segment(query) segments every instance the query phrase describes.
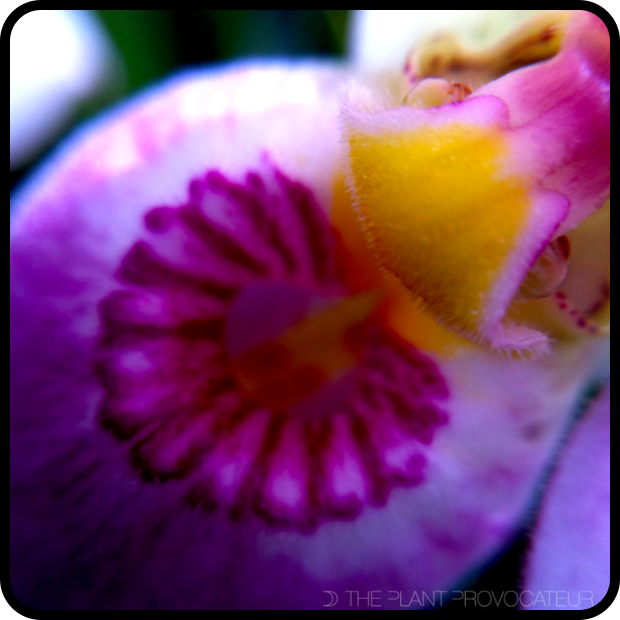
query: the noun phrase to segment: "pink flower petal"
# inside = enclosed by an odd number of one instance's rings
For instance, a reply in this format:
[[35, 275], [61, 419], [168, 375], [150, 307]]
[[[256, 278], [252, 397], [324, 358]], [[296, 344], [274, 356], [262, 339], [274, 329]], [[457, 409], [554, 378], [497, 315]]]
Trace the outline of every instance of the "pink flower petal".
[[610, 167], [609, 34], [600, 20], [589, 12], [571, 12], [562, 48], [554, 58], [511, 72], [477, 90], [464, 100], [441, 99], [441, 80], [421, 80], [415, 88], [423, 94], [404, 105], [369, 103], [372, 99], [360, 88], [351, 88], [343, 104], [343, 130], [348, 150], [349, 185], [365, 235], [382, 267], [397, 277], [438, 321], [460, 335], [508, 351], [535, 353], [549, 349], [548, 335], [525, 324], [512, 324], [509, 311], [525, 278], [552, 241], [570, 231], [604, 205], [609, 196]]
[[564, 45], [559, 54], [550, 61], [507, 74], [476, 91], [475, 96], [492, 95], [500, 97], [510, 107], [510, 126], [515, 129], [514, 160], [527, 153], [527, 161], [515, 165], [522, 171], [529, 170], [540, 179], [542, 186], [564, 194], [570, 201], [570, 211], [556, 234], [561, 235], [573, 228], [603, 205], [609, 196], [610, 168], [610, 135], [609, 34], [603, 22], [590, 12], [576, 11], [571, 15]]
[[[382, 590], [384, 606], [398, 608], [388, 591], [447, 589], [498, 551], [516, 529], [572, 409], [600, 354], [595, 343], [573, 345], [549, 360], [520, 363], [470, 348], [449, 359], [421, 351], [395, 337], [368, 344], [359, 393], [329, 419], [331, 433], [304, 453], [302, 418], [275, 416], [266, 407], [246, 418], [236, 390], [218, 403], [215, 413], [227, 410], [240, 414], [211, 446], [212, 418], [185, 415], [216, 376], [213, 349], [207, 340], [220, 332], [206, 317], [228, 312], [228, 287], [280, 285], [289, 306], [272, 319], [275, 332], [326, 296], [324, 274], [312, 272], [316, 256], [331, 256], [320, 241], [327, 218], [303, 241], [303, 227], [286, 226], [291, 235], [271, 235], [268, 225], [253, 243], [243, 198], [261, 192], [260, 179], [273, 183], [263, 202], [274, 215], [293, 222], [297, 209], [328, 213], [341, 163], [335, 96], [341, 73], [333, 69], [256, 67], [182, 79], [97, 124], [66, 147], [21, 193], [12, 239], [11, 586], [20, 601], [36, 609], [321, 609], [327, 589], [340, 593], [339, 608], [347, 608], [346, 590]], [[266, 442], [273, 460], [254, 496], [263, 502], [238, 515], [238, 492]], [[312, 516], [304, 491], [304, 475], [318, 471], [307, 463], [318, 456], [327, 474], [321, 487], [328, 510]], [[287, 275], [284, 242], [301, 257], [298, 270]], [[111, 399], [117, 436], [104, 426], [106, 397]], [[251, 291], [238, 299], [236, 323], [243, 321]], [[207, 185], [213, 191], [203, 210], [191, 208]], [[319, 289], [304, 297], [288, 292], [298, 283]], [[230, 351], [256, 344], [242, 332]], [[256, 301], [258, 311], [269, 312], [269, 304]]]
[[521, 601], [525, 609], [589, 609], [602, 600], [610, 586], [610, 391], [608, 387], [594, 402], [575, 427], [562, 453], [543, 501], [542, 510], [535, 530], [525, 580], [525, 591]]

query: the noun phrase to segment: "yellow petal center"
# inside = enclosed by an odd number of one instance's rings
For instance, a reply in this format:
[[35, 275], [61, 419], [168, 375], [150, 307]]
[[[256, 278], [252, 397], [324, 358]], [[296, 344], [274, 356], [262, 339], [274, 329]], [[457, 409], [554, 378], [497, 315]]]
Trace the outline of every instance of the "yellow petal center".
[[369, 133], [352, 131], [349, 136], [352, 179], [363, 224], [370, 241], [383, 265], [400, 279], [407, 288], [420, 296], [429, 310], [442, 321], [462, 331], [477, 332], [482, 321], [487, 295], [526, 225], [529, 205], [527, 182], [524, 178], [500, 176], [501, 160], [507, 150], [501, 129], [453, 122], [438, 126], [426, 126], [409, 131]]

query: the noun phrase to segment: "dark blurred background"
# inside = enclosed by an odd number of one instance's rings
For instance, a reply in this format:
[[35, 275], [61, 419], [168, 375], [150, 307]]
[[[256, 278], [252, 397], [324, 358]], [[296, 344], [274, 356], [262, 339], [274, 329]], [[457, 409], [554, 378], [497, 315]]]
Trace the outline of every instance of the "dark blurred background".
[[[102, 10], [93, 12], [112, 43], [118, 65], [104, 87], [78, 103], [61, 124], [53, 136], [40, 146], [35, 156], [11, 169], [11, 189], [54, 148], [57, 143], [78, 124], [119, 100], [162, 79], [180, 68], [206, 66], [232, 59], [248, 57], [343, 57], [346, 50], [347, 26], [351, 12], [343, 10]], [[470, 590], [497, 592], [499, 597], [503, 591], [517, 590], [518, 574], [527, 543], [525, 532], [514, 539], [512, 547], [486, 570], [482, 571], [477, 581], [463, 586]], [[463, 606], [463, 602], [453, 601], [447, 605], [448, 610]]]
[[348, 10], [162, 10], [144, 11], [138, 10], [104, 10], [96, 11], [121, 52], [127, 71], [127, 93], [159, 79], [179, 67], [195, 66], [236, 58], [255, 56], [305, 57], [310, 56], [343, 56]]

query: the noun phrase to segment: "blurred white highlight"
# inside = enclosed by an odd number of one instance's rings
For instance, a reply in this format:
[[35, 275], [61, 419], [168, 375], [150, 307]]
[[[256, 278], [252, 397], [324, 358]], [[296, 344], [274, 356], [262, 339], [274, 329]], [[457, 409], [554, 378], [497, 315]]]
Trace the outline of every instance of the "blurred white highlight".
[[94, 14], [88, 11], [68, 10], [35, 10], [21, 17], [14, 26], [10, 39], [10, 161], [11, 169], [24, 165], [54, 138], [56, 134], [69, 119], [77, 105], [102, 88], [111, 74], [111, 69], [116, 61], [111, 42]]
[[437, 32], [446, 31], [455, 32], [464, 41], [472, 45], [490, 43], [499, 39], [521, 21], [536, 11], [514, 10], [497, 11], [479, 10], [360, 10], [353, 13], [351, 17], [348, 45], [350, 59], [357, 68], [368, 71], [400, 70], [411, 47], [422, 39]]

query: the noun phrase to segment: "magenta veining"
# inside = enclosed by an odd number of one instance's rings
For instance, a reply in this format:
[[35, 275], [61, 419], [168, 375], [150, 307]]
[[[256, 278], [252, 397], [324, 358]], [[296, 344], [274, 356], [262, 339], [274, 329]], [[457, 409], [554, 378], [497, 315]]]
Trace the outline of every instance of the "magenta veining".
[[[105, 393], [99, 412], [100, 423], [126, 445], [133, 468], [144, 480], [186, 485], [188, 502], [238, 518], [254, 514], [271, 524], [310, 530], [326, 519], [352, 519], [367, 505], [384, 505], [392, 488], [424, 483], [424, 447], [432, 442], [435, 431], [449, 419], [436, 403], [449, 396], [445, 381], [434, 363], [372, 316], [354, 321], [342, 348], [356, 363], [332, 376], [313, 375], [307, 364], [294, 369], [277, 355], [287, 352], [281, 338], [322, 308], [334, 308], [349, 294], [339, 277], [335, 256], [337, 237], [309, 190], [272, 167], [261, 174], [249, 172], [240, 184], [213, 170], [190, 182], [187, 202], [179, 206], [157, 206], [146, 212], [144, 235], [128, 252], [116, 272], [121, 286], [100, 303], [101, 333], [98, 343], [97, 368]], [[243, 351], [260, 352], [260, 367], [254, 372], [278, 386], [279, 363], [286, 374], [283, 389], [292, 391], [288, 401], [267, 399], [249, 389], [236, 369], [234, 357]], [[274, 364], [272, 374], [263, 364]], [[273, 402], [295, 402], [281, 407]]]

